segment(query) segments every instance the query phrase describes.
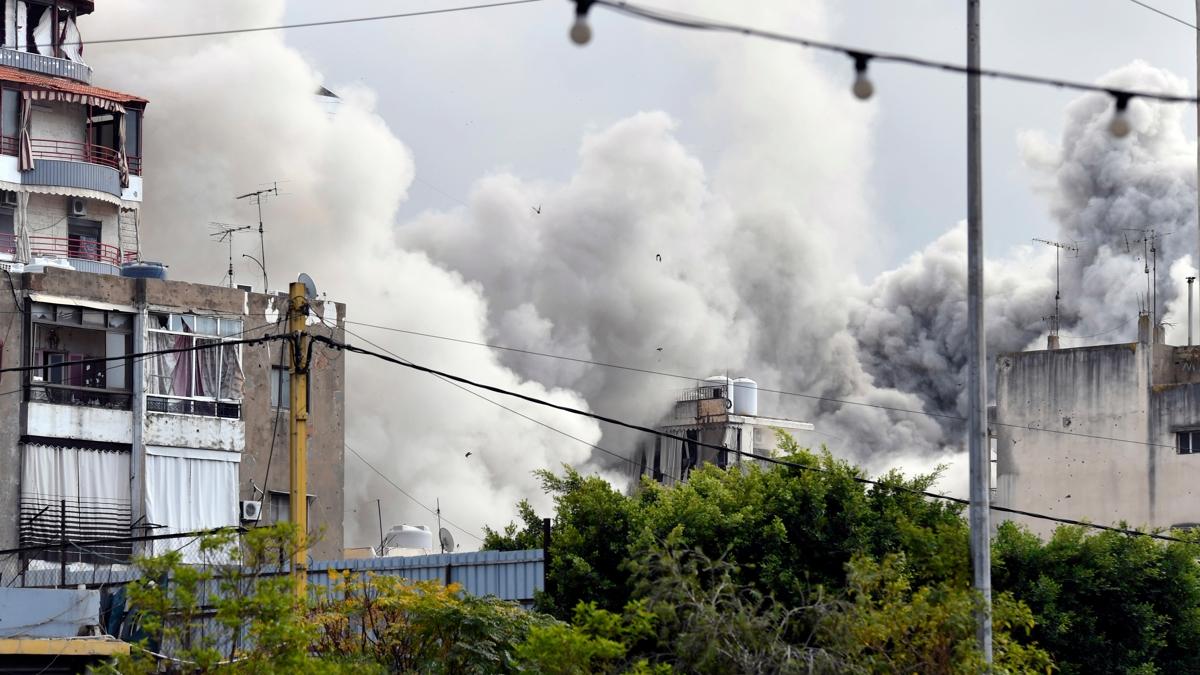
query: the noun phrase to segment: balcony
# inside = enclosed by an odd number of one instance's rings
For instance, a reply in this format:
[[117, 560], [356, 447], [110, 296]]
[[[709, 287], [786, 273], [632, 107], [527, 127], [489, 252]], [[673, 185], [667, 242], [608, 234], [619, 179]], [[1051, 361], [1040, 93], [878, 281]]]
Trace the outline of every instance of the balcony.
[[[99, 191], [119, 197], [123, 195], [119, 171], [120, 157], [118, 151], [108, 147], [83, 142], [38, 138], [33, 138], [30, 142], [35, 168], [21, 173], [21, 182], [25, 184], [80, 188]], [[1, 136], [0, 141], [0, 154], [15, 156], [19, 154], [19, 139], [12, 136]], [[129, 156], [127, 160], [130, 175], [141, 175], [141, 158]]]
[[[127, 252], [123, 256], [119, 248], [108, 244], [76, 238], [41, 236], [29, 236], [30, 259], [38, 257], [66, 259], [75, 270], [96, 273], [120, 275], [121, 263], [135, 261], [137, 252]], [[0, 254], [16, 255], [16, 234], [0, 233]]]
[[87, 84], [91, 81], [92, 69], [87, 65], [60, 58], [52, 57], [25, 51], [3, 48], [0, 52], [0, 66], [6, 66], [47, 75], [67, 78]]

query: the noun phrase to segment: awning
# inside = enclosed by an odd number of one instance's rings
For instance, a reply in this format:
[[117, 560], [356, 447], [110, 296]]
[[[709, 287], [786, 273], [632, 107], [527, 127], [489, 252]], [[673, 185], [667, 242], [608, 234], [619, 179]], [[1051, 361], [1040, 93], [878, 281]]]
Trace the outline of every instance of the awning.
[[30, 301], [65, 306], [77, 306], [92, 309], [130, 313], [137, 313], [137, 309], [131, 305], [124, 305], [52, 295], [41, 293], [29, 293]]
[[0, 67], [0, 81], [21, 84], [26, 89], [31, 91], [33, 100], [52, 100], [93, 105], [116, 112], [123, 112], [125, 104], [140, 108], [147, 104], [148, 100], [137, 96], [85, 84], [64, 78], [49, 76], [9, 67]]

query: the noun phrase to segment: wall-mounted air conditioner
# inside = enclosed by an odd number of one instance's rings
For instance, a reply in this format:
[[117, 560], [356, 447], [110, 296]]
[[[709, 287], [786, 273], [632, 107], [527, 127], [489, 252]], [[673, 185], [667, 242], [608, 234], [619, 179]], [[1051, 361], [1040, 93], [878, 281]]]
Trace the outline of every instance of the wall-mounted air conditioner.
[[262, 507], [262, 501], [240, 501], [241, 521], [257, 522], [261, 519]]
[[81, 198], [71, 198], [69, 201], [70, 210], [70, 215], [76, 217], [87, 216], [87, 207], [86, 200]]

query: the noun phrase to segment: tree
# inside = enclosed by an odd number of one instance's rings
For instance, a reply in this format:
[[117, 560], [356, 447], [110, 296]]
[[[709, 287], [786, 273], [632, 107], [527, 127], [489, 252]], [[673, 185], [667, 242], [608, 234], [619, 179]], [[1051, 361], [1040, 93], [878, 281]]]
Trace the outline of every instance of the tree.
[[1012, 522], [1000, 525], [994, 544], [993, 585], [1024, 600], [1032, 608], [1037, 624], [1030, 637], [1050, 651], [1062, 673], [1167, 673], [1200, 671], [1200, 569], [1195, 544], [1167, 542], [1109, 531], [1092, 534], [1077, 526], [1060, 526], [1047, 543]]

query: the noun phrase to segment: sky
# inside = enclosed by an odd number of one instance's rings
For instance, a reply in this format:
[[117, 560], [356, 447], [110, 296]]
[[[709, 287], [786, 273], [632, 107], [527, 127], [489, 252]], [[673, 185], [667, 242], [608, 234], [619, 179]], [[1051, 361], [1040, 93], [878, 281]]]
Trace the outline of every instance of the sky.
[[[593, 9], [593, 42], [582, 49], [566, 39], [573, 12], [570, 3], [547, 0], [526, 5], [278, 32], [89, 46], [97, 83], [148, 96], [143, 252], [170, 264], [172, 277], [214, 284], [225, 270], [225, 248], [208, 238], [208, 222], [254, 222], [253, 209], [232, 197], [278, 180], [283, 194], [264, 205], [272, 286], [307, 271], [330, 298], [346, 302], [349, 320], [686, 375], [682, 380], [471, 347], [350, 324], [352, 341], [525, 394], [653, 426], [689, 379], [726, 371], [799, 396], [762, 396], [763, 413], [814, 422], [818, 431], [800, 438], [879, 472], [896, 467], [912, 472], [948, 466], [939, 489], [961, 494], [965, 475], [961, 425], [950, 418], [964, 414], [965, 86], [961, 76], [883, 63], [870, 68], [877, 94], [866, 103], [850, 96], [851, 60], [736, 36], [680, 31]], [[1177, 327], [1181, 279], [1195, 258], [1195, 115], [1189, 108], [1134, 102], [1132, 138], [1115, 140], [1106, 131], [1111, 104], [1106, 97], [991, 80], [984, 85], [984, 195], [989, 354], [1044, 344], [1055, 258], [1031, 237], [1088, 242], [1064, 271], [1064, 335], [1116, 339], [1136, 308], [1141, 266], [1120, 244], [1127, 227], [1157, 227], [1180, 232], [1163, 246], [1164, 303]], [[502, 527], [525, 497], [542, 513], [550, 504], [532, 470], [569, 464], [599, 473], [624, 490], [639, 438], [596, 422], [481, 395], [356, 358], [347, 361], [347, 440], [409, 497], [351, 456], [347, 456], [347, 546], [375, 539], [374, 498], [384, 498], [384, 521], [433, 524], [425, 508], [437, 500], [471, 546], [484, 524]], [[1194, 59], [1192, 31], [1124, 0], [985, 2], [982, 61], [989, 67], [1151, 90], [1188, 91]], [[965, 3], [927, 0], [893, 3], [840, 0], [741, 3], [661, 1], [657, 6], [855, 46], [962, 63]], [[452, 7], [451, 1], [219, 1], [165, 11], [153, 0], [111, 0], [80, 24], [85, 40], [344, 18]], [[333, 114], [312, 94], [321, 85], [343, 97]], [[258, 284], [258, 269], [243, 260], [237, 280]]]
[[[346, 27], [295, 30], [286, 39], [314, 62], [331, 84], [363, 82], [377, 93], [379, 112], [414, 151], [417, 177], [400, 217], [461, 204], [477, 177], [501, 167], [549, 179], [564, 177], [573, 165], [579, 134], [639, 110], [664, 109], [680, 121], [679, 136], [702, 158], [718, 154], [724, 139], [701, 131], [704, 112], [698, 101], [710, 83], [702, 57], [683, 46], [693, 40], [716, 52], [747, 38], [723, 35], [692, 36], [678, 29], [647, 24], [597, 8], [593, 15], [594, 41], [581, 50], [566, 39], [572, 11], [569, 3], [547, 0], [541, 3]], [[965, 80], [960, 76], [897, 65], [873, 67], [875, 125], [862, 131], [875, 141], [870, 170], [871, 207], [882, 223], [876, 256], [857, 261], [857, 271], [866, 278], [895, 265], [965, 217]], [[1110, 70], [1139, 58], [1195, 82], [1195, 32], [1126, 0], [1005, 0], [982, 3], [982, 61], [986, 67], [1090, 82]], [[988, 80], [983, 88], [985, 246], [988, 251], [1009, 249], [1034, 237], [1053, 238], [1045, 201], [1034, 192], [1016, 142], [1021, 132], [1037, 129], [1053, 135], [1061, 130], [1064, 107], [1074, 94], [1038, 86]], [[965, 3], [957, 0], [916, 0], [900, 3], [842, 0], [828, 4], [833, 41], [876, 51], [891, 51], [957, 63], [965, 63]], [[454, 6], [449, 2], [393, 1], [358, 2], [331, 13], [328, 3], [300, 0], [287, 4], [289, 22]], [[740, 15], [746, 3], [731, 3], [725, 13], [709, 11], [705, 16], [801, 35], [811, 34], [802, 23], [783, 25], [746, 21]], [[831, 75], [851, 81], [851, 66], [842, 56], [818, 57]], [[1191, 22], [1195, 6], [1183, 0], [1160, 0], [1159, 7]], [[656, 2], [653, 6], [689, 11], [686, 3]], [[343, 50], [343, 39], [362, 48]]]

